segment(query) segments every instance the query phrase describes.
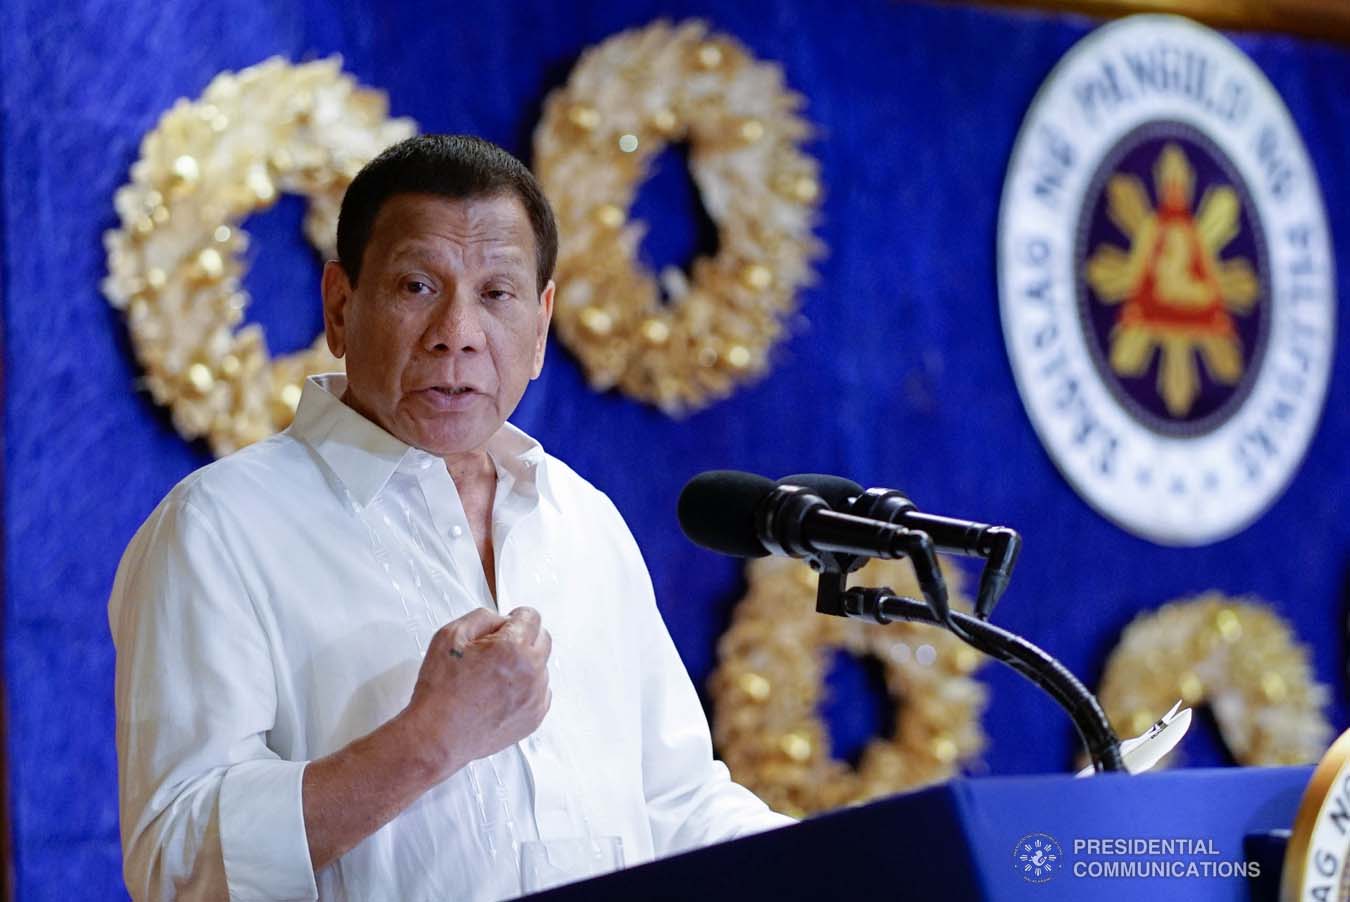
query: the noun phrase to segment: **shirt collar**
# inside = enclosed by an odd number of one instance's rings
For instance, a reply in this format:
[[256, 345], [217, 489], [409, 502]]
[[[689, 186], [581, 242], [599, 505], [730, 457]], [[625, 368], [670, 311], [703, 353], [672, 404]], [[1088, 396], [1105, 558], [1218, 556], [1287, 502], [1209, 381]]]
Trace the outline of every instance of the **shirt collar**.
[[[312, 448], [331, 470], [361, 508], [375, 499], [394, 473], [402, 468], [424, 470], [434, 463], [442, 463], [440, 458], [403, 442], [341, 401], [347, 385], [345, 374], [332, 373], [308, 377], [293, 421], [287, 432]], [[509, 422], [503, 425], [487, 444], [487, 451], [497, 467], [506, 470], [517, 485], [532, 485], [545, 500], [557, 507], [548, 487], [546, 456], [539, 442]]]

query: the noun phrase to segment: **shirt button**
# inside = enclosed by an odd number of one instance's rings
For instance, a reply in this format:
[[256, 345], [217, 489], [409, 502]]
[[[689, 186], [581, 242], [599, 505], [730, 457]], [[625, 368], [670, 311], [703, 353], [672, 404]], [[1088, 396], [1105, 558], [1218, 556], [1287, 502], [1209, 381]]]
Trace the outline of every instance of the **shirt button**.
[[458, 525], [453, 525], [450, 529], [450, 535], [454, 538], [459, 538], [463, 535], [464, 531], [462, 527]]

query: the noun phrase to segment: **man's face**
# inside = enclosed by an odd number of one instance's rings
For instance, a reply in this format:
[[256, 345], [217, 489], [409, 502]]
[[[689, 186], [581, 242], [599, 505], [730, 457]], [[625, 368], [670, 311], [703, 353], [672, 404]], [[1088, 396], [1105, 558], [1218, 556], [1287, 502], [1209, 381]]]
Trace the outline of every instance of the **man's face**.
[[458, 200], [425, 194], [400, 194], [387, 199], [375, 219], [355, 287], [339, 264], [330, 261], [324, 270], [323, 289], [327, 341], [334, 355], [346, 358], [348, 386], [344, 401], [400, 440], [441, 457], [481, 450], [516, 407], [529, 381], [540, 374], [553, 305], [554, 283], [537, 292], [536, 249], [529, 218], [518, 198], [509, 194]]

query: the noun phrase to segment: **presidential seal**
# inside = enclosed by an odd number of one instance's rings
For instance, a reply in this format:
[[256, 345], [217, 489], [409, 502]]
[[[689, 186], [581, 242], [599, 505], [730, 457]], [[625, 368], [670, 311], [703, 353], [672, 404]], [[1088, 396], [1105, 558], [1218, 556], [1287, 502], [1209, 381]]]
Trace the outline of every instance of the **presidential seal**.
[[1251, 61], [1222, 35], [1179, 17], [1141, 14], [1103, 27], [1084, 38], [1061, 60], [1040, 90], [1020, 130], [1006, 178], [999, 223], [999, 292], [1004, 333], [1017, 385], [1037, 432], [1062, 473], [1088, 503], [1125, 529], [1161, 544], [1199, 546], [1245, 529], [1279, 496], [1295, 471], [1317, 427], [1329, 377], [1334, 334], [1334, 277], [1327, 224], [1317, 179], [1294, 123], [1273, 87]]
[[1286, 849], [1281, 878], [1280, 902], [1347, 902], [1350, 898], [1350, 731], [1346, 731], [1332, 744], [1314, 771], [1301, 801]]

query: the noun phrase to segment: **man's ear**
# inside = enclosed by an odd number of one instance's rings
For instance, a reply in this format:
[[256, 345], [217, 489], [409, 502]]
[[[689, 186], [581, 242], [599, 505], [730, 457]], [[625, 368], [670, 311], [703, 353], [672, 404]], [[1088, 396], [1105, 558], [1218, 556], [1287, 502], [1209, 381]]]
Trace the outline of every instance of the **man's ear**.
[[541, 374], [546, 352], [548, 331], [554, 306], [554, 298], [556, 287], [553, 280], [549, 280], [539, 298], [539, 308], [537, 312], [537, 332], [534, 356], [532, 379], [536, 378]]
[[321, 289], [326, 340], [330, 351], [337, 358], [343, 358], [346, 350], [346, 315], [353, 291], [351, 283], [343, 267], [338, 261], [330, 260], [325, 263], [322, 276]]

